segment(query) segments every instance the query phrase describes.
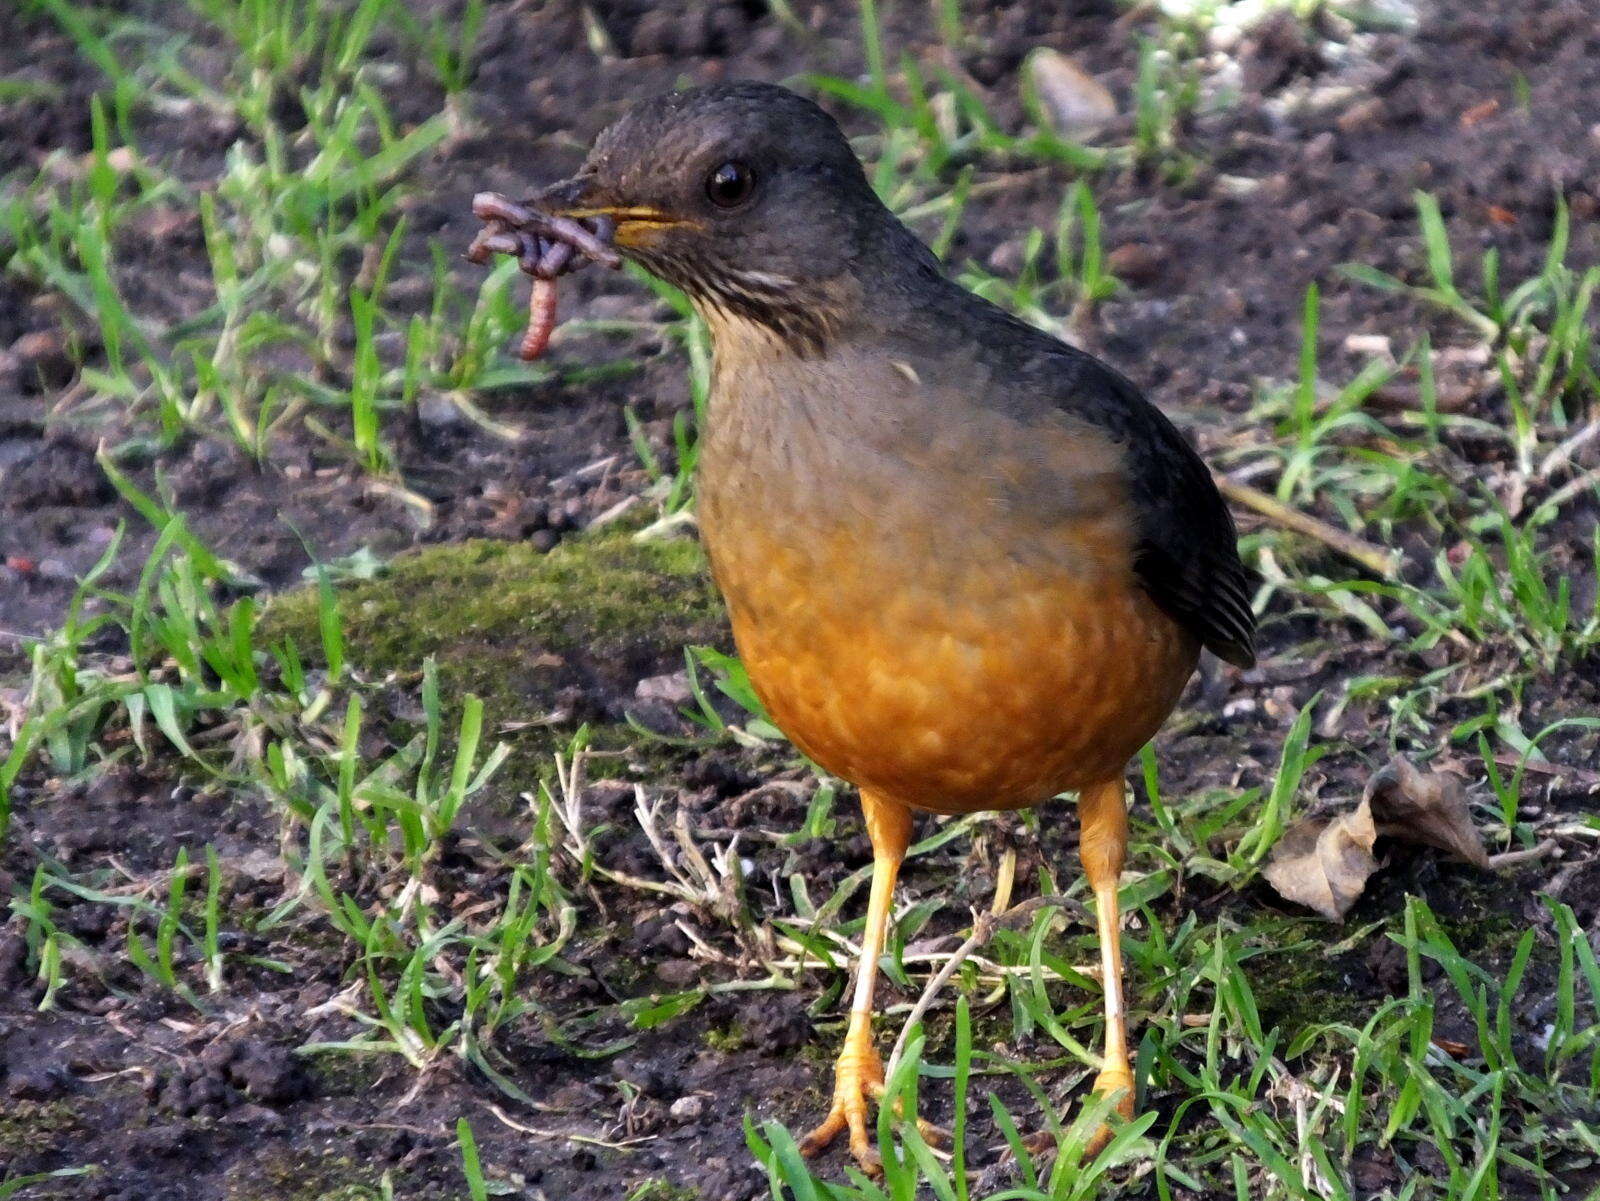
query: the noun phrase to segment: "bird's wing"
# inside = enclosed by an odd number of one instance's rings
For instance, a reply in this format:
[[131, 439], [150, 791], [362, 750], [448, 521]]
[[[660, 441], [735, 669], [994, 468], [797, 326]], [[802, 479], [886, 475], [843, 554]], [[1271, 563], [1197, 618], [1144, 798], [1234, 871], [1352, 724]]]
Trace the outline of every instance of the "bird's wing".
[[1222, 659], [1243, 667], [1253, 666], [1255, 621], [1251, 606], [1249, 576], [1239, 558], [1234, 523], [1205, 463], [1171, 421], [1122, 375], [1090, 355], [1059, 344], [1058, 368], [1066, 377], [1058, 403], [1102, 429], [1122, 445], [1136, 519], [1135, 574], [1156, 604]]
[[[1099, 429], [1121, 447], [1137, 528], [1132, 567], [1151, 600], [1216, 655], [1243, 668], [1254, 664], [1255, 619], [1250, 603], [1250, 578], [1239, 558], [1234, 523], [1205, 463], [1175, 426], [1124, 376], [1091, 354], [1068, 345], [929, 270], [929, 303], [942, 321], [928, 321], [926, 328], [940, 330], [940, 341], [918, 347], [950, 382], [959, 377], [961, 358], [944, 332], [952, 328], [970, 329], [973, 376], [964, 391], [969, 399], [1025, 422], [1036, 418], [1041, 407], [1066, 414]], [[904, 329], [891, 336], [910, 337]]]

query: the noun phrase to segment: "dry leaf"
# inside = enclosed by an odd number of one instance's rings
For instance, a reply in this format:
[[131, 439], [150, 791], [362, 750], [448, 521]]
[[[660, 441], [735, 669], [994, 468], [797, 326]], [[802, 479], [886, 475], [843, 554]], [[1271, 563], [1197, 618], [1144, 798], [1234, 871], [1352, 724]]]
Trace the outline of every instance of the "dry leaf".
[[1472, 824], [1460, 781], [1450, 774], [1420, 771], [1401, 756], [1372, 776], [1362, 800], [1350, 813], [1323, 813], [1307, 817], [1289, 828], [1275, 845], [1262, 874], [1284, 898], [1307, 907], [1330, 920], [1342, 921], [1359, 896], [1377, 865], [1371, 851], [1377, 835], [1438, 848], [1484, 869], [1490, 865], [1477, 831]]
[[1370, 779], [1364, 799], [1371, 808], [1372, 818], [1380, 835], [1434, 847], [1456, 856], [1482, 869], [1490, 865], [1478, 831], [1473, 825], [1460, 779], [1442, 772], [1421, 772], [1403, 757], [1397, 757]]
[[1269, 883], [1285, 898], [1305, 906], [1330, 920], [1342, 921], [1364, 889], [1365, 883], [1377, 866], [1371, 850], [1377, 834], [1368, 805], [1364, 800], [1352, 813], [1308, 817], [1288, 828], [1275, 846], [1263, 871]]

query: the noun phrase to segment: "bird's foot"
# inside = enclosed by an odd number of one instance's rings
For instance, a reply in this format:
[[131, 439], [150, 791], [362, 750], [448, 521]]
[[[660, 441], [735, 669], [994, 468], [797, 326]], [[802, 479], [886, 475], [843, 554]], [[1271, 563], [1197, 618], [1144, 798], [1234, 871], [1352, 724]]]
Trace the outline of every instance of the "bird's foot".
[[840, 1134], [848, 1131], [850, 1153], [865, 1172], [875, 1176], [882, 1173], [881, 1159], [868, 1134], [868, 1101], [882, 1094], [884, 1077], [880, 1056], [870, 1044], [855, 1045], [856, 1040], [849, 1039], [836, 1064], [833, 1100], [827, 1117], [800, 1142], [801, 1155], [812, 1159], [828, 1148]]
[[[1125, 1065], [1105, 1068], [1097, 1076], [1091, 1090], [1097, 1095], [1116, 1095], [1114, 1107], [1124, 1122], [1131, 1120], [1134, 1113], [1135, 1086], [1131, 1070]], [[1099, 1153], [1110, 1140], [1114, 1132], [1110, 1124], [1102, 1124], [1093, 1133], [1085, 1148], [1085, 1157], [1091, 1157]]]
[[[1096, 1095], [1119, 1094], [1114, 1107], [1125, 1121], [1133, 1117], [1133, 1082], [1131, 1072], [1125, 1068], [1103, 1070], [1097, 1077], [1092, 1090]], [[1055, 1155], [1058, 1146], [1057, 1135], [1047, 1129], [1021, 1137], [1021, 1147], [1034, 1160]], [[1103, 1150], [1115, 1132], [1111, 1125], [1102, 1122], [1091, 1135], [1082, 1152], [1083, 1161], [1090, 1159]]]
[[[829, 1112], [822, 1122], [800, 1141], [800, 1152], [807, 1158], [813, 1158], [827, 1149], [841, 1133], [847, 1132], [851, 1154], [861, 1168], [873, 1177], [882, 1175], [882, 1160], [869, 1135], [869, 1102], [880, 1101], [885, 1091], [883, 1066], [877, 1051], [870, 1046], [854, 1047], [847, 1044], [836, 1065], [833, 1100]], [[950, 1132], [918, 1117], [917, 1122], [919, 1133], [932, 1147], [948, 1146]]]

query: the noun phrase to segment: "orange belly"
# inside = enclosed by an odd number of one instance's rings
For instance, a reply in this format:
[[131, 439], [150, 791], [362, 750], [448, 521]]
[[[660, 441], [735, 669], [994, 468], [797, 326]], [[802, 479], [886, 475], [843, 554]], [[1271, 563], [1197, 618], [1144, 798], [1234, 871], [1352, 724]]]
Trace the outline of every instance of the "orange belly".
[[919, 809], [943, 813], [1030, 806], [1056, 794], [1115, 777], [1171, 711], [1198, 658], [1196, 642], [1155, 606], [1127, 572], [1079, 571], [996, 556], [950, 565], [880, 562], [854, 538], [836, 538], [831, 548], [808, 547], [803, 553], [773, 541], [753, 539], [747, 529], [737, 540], [712, 539], [714, 572], [728, 602], [735, 639], [756, 691], [782, 730], [821, 766], [861, 787]]

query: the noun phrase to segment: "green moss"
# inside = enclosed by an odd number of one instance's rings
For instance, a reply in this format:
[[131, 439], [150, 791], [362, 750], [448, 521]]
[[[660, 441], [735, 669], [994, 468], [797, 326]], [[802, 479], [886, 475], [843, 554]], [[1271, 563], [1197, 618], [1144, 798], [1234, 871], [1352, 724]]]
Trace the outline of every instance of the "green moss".
[[663, 1178], [653, 1178], [641, 1182], [633, 1187], [626, 1195], [627, 1201], [700, 1201], [701, 1194], [695, 1189], [685, 1186], [676, 1185]]
[[375, 1177], [345, 1156], [299, 1154], [287, 1149], [277, 1149], [265, 1153], [248, 1164], [230, 1170], [225, 1186], [224, 1201], [380, 1201], [381, 1191]]
[[[1503, 882], [1488, 874], [1468, 875], [1464, 870], [1451, 883], [1448, 895], [1435, 898], [1434, 912], [1440, 928], [1464, 957], [1483, 967], [1501, 966], [1510, 960], [1527, 928], [1519, 907], [1507, 907]], [[1548, 948], [1536, 943], [1533, 962], [1549, 957]]]
[[1376, 1003], [1351, 991], [1338, 962], [1309, 954], [1293, 959], [1287, 956], [1262, 956], [1249, 961], [1248, 976], [1264, 1031], [1277, 1027], [1291, 1038], [1309, 1026], [1336, 1022], [1361, 1026], [1377, 1008]]
[[20, 1153], [40, 1154], [53, 1150], [61, 1144], [65, 1136], [79, 1129], [80, 1123], [77, 1113], [70, 1104], [62, 1101], [37, 1102], [22, 1100], [0, 1105], [0, 1147]]
[[1354, 990], [1349, 979], [1356, 951], [1329, 958], [1321, 952], [1328, 940], [1326, 924], [1307, 919], [1274, 923], [1270, 938], [1275, 948], [1245, 959], [1242, 965], [1253, 994], [1263, 1030], [1276, 1026], [1291, 1038], [1307, 1026], [1332, 1022], [1361, 1024], [1375, 1011], [1379, 1002]]
[[[522, 723], [514, 743], [525, 764], [564, 745], [579, 722], [587, 720], [596, 731], [595, 746], [613, 748], [641, 741], [620, 718], [638, 679], [680, 666], [685, 644], [727, 644], [725, 613], [709, 578], [702, 550], [695, 541], [636, 540], [629, 530], [609, 530], [567, 542], [546, 555], [527, 544], [478, 541], [432, 547], [401, 555], [379, 579], [341, 584], [337, 595], [348, 660], [370, 678], [415, 686], [425, 657], [437, 659], [442, 696], [454, 703], [469, 692], [484, 699], [487, 730], [503, 723]], [[318, 591], [312, 586], [275, 598], [263, 618], [262, 635], [274, 642], [290, 637], [304, 657], [315, 661], [321, 654]], [[514, 781], [519, 765], [510, 764], [501, 788]]]
[[379, 1055], [347, 1052], [329, 1052], [310, 1057], [307, 1061], [308, 1070], [316, 1085], [317, 1094], [323, 1096], [359, 1096], [365, 1094], [382, 1078], [386, 1064], [384, 1059]]
[[[545, 555], [527, 544], [476, 541], [427, 548], [398, 557], [380, 579], [345, 584], [336, 590], [349, 657], [373, 675], [415, 672], [428, 654], [438, 657], [442, 681], [456, 681], [491, 702], [520, 706], [552, 696], [550, 686], [564, 672], [588, 668], [603, 675], [610, 666], [646, 668], [686, 642], [717, 640], [722, 631], [721, 606], [711, 586], [699, 545], [688, 541], [637, 541], [624, 532], [570, 541]], [[304, 654], [320, 646], [317, 590], [307, 587], [274, 599], [263, 624], [268, 637], [292, 636]]]
[[[1357, 948], [1330, 958], [1317, 948], [1330, 941], [1328, 926], [1310, 919], [1290, 921], [1274, 928], [1270, 937], [1275, 945], [1290, 948], [1302, 943], [1311, 944], [1299, 949], [1265, 952], [1246, 960], [1245, 967], [1265, 1029], [1277, 1024], [1291, 1037], [1308, 1025], [1339, 1022], [1360, 1026], [1375, 1012], [1384, 998], [1360, 992], [1351, 982], [1370, 975], [1361, 960], [1374, 942], [1403, 929], [1402, 912], [1395, 912]], [[1519, 910], [1505, 907], [1502, 885], [1490, 875], [1472, 875], [1464, 869], [1430, 900], [1439, 927], [1463, 957], [1493, 973], [1507, 966], [1527, 928]], [[1530, 961], [1536, 966], [1553, 966], [1554, 953], [1544, 944], [1536, 944]]]
[[746, 1044], [746, 1036], [739, 1023], [735, 1022], [724, 1025], [712, 1026], [706, 1030], [704, 1040], [708, 1048], [726, 1054], [742, 1050]]

